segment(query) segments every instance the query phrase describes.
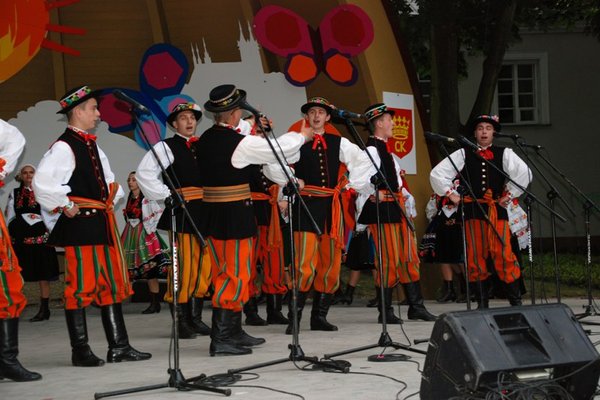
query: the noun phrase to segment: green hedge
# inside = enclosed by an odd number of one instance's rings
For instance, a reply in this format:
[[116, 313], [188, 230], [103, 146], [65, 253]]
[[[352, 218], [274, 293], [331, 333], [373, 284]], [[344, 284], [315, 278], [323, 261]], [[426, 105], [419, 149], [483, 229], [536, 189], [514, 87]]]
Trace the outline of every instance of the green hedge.
[[[583, 287], [587, 287], [588, 280], [587, 276], [586, 255], [576, 254], [564, 254], [558, 254], [558, 264], [560, 272], [561, 282], [568, 285]], [[555, 281], [554, 258], [552, 252], [539, 255], [534, 255], [534, 276], [536, 280], [542, 279], [542, 266], [544, 271], [544, 280], [550, 282]], [[595, 288], [600, 288], [600, 257], [592, 257], [591, 269], [592, 273], [592, 286]], [[523, 253], [524, 274], [528, 279], [530, 275], [529, 267], [530, 265], [527, 254]]]

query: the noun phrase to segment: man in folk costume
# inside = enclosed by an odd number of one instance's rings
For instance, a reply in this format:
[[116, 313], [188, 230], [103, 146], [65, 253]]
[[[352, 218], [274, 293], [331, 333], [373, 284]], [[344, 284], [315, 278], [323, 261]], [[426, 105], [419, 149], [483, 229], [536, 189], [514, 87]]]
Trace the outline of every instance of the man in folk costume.
[[[2, 284], [0, 288], [0, 379], [5, 378], [20, 382], [39, 380], [43, 377], [38, 373], [27, 370], [21, 364], [17, 358], [18, 354], [18, 328], [19, 318], [27, 302], [22, 292], [23, 284], [23, 279], [20, 274], [21, 270], [11, 242], [3, 215], [0, 214], [0, 280]], [[18, 159], [25, 148], [25, 139], [19, 130], [0, 119], [0, 187], [4, 185], [3, 179], [15, 169]]]
[[[212, 280], [214, 288], [212, 328], [210, 350], [210, 355], [236, 355], [249, 354], [253, 351], [249, 347], [264, 343], [264, 339], [251, 337], [241, 327], [241, 316], [244, 303], [248, 301], [250, 272], [257, 226], [250, 191], [250, 165], [276, 163], [276, 158], [264, 137], [249, 135], [240, 135], [241, 106], [245, 105], [246, 92], [231, 85], [222, 85], [213, 89], [204, 108], [214, 114], [215, 125], [206, 131], [194, 145], [197, 149], [204, 195], [201, 217], [201, 231], [206, 236], [213, 265]], [[309, 128], [303, 127], [300, 134], [290, 133], [278, 137], [279, 147], [286, 158], [293, 161], [297, 160], [299, 148], [313, 137]]]
[[[446, 196], [457, 206], [462, 199], [452, 184], [456, 175], [456, 171], [449, 158], [453, 160], [456, 166], [473, 189], [476, 199], [466, 194], [463, 201], [465, 216], [465, 232], [467, 240], [467, 265], [470, 283], [481, 282], [481, 288], [478, 298], [478, 308], [488, 308], [488, 289], [490, 273], [487, 269], [486, 262], [491, 257], [497, 275], [506, 285], [508, 301], [514, 306], [521, 305], [521, 297], [519, 286], [520, 269], [516, 257], [511, 248], [511, 236], [506, 208], [512, 200], [523, 193], [520, 188], [483, 160], [487, 160], [503, 171], [515, 182], [522, 187], [526, 187], [531, 181], [531, 171], [522, 159], [517, 156], [512, 149], [493, 145], [494, 132], [500, 132], [501, 126], [497, 116], [479, 115], [469, 125], [481, 150], [477, 152], [467, 149], [461, 149], [454, 152], [447, 158], [443, 160], [431, 171], [430, 182], [434, 191], [440, 196]], [[480, 204], [491, 223], [487, 222], [475, 202]]]
[[[195, 134], [197, 124], [202, 116], [201, 108], [195, 103], [181, 103], [174, 106], [166, 121], [176, 131], [174, 136], [154, 145], [154, 152], [150, 151], [143, 158], [136, 171], [137, 182], [146, 198], [151, 200], [162, 201], [171, 196], [171, 190], [165, 183], [165, 178], [154, 153], [158, 156], [160, 162], [181, 196], [195, 224], [198, 225], [202, 200], [202, 190], [200, 182], [200, 171], [198, 167], [197, 150], [191, 145], [199, 139]], [[207, 249], [202, 249], [199, 240], [181, 207], [177, 207], [175, 212], [178, 250], [178, 275], [179, 287], [178, 300], [179, 306], [178, 325], [179, 337], [183, 339], [195, 338], [197, 334], [206, 335], [210, 334], [210, 329], [202, 320], [203, 299], [209, 289], [211, 268]], [[171, 230], [171, 211], [168, 207], [161, 215], [158, 225], [158, 229]], [[173, 304], [172, 282], [172, 273], [168, 274], [168, 287], [165, 300]]]
[[[368, 172], [368, 160], [360, 148], [345, 138], [326, 131], [326, 124], [330, 119], [333, 108], [329, 101], [321, 97], [313, 97], [300, 108], [314, 133], [314, 142], [303, 145], [300, 151], [300, 160], [294, 164], [295, 174], [300, 183], [301, 194], [309, 210], [322, 233], [319, 237], [305, 212], [296, 200], [293, 210], [293, 223], [295, 247], [295, 264], [297, 272], [299, 290], [297, 300], [299, 321], [309, 292], [314, 285], [314, 296], [310, 324], [311, 330], [336, 331], [337, 327], [329, 323], [326, 318], [339, 284], [342, 250], [344, 246], [344, 226], [340, 194], [345, 187], [355, 188], [355, 182], [367, 181], [363, 178]], [[286, 328], [286, 334], [292, 334], [292, 323]], [[345, 177], [346, 168], [349, 172], [349, 178]], [[291, 308], [288, 317], [293, 317]]]
[[[420, 286], [420, 264], [415, 234], [410, 230], [407, 218], [411, 218], [411, 212], [405, 204], [405, 197], [412, 197], [403, 186], [400, 167], [388, 149], [388, 141], [393, 135], [393, 111], [387, 109], [386, 104], [378, 103], [368, 107], [364, 114], [372, 132], [366, 144], [367, 150], [388, 182], [393, 193], [389, 193], [388, 187], [369, 185], [367, 191], [361, 193], [357, 206], [360, 210], [358, 222], [369, 226], [378, 252], [381, 250], [382, 276], [377, 275], [375, 284], [384, 286], [384, 302], [379, 302], [380, 315], [377, 321], [382, 322], [382, 314], [385, 313], [387, 323], [396, 324], [402, 323], [402, 320], [394, 315], [392, 304], [393, 288], [400, 283], [404, 290], [409, 307], [407, 315], [408, 319], [431, 321], [437, 319], [425, 308]], [[381, 226], [377, 227], [377, 205], [375, 196], [379, 198], [379, 218]], [[394, 198], [398, 201], [403, 211], [399, 210]], [[377, 266], [379, 259], [376, 255], [375, 260]], [[380, 240], [382, 249], [378, 248]], [[385, 302], [385, 309], [381, 306]]]
[[[265, 175], [262, 165], [250, 165], [250, 187], [258, 231], [254, 245], [254, 253], [251, 266], [251, 272], [249, 284], [249, 301], [244, 304], [245, 324], [255, 326], [263, 326], [269, 324], [288, 324], [289, 320], [281, 313], [283, 296], [287, 291], [284, 270], [284, 254], [279, 212], [279, 202], [280, 186]], [[256, 123], [251, 119], [241, 121], [239, 127], [242, 135], [262, 135]], [[262, 319], [258, 313], [257, 297], [261, 292], [266, 296], [267, 306], [267, 320]], [[259, 291], [257, 263], [262, 266], [262, 284]], [[262, 124], [265, 128], [268, 122], [266, 118], [263, 118]]]
[[107, 355], [107, 362], [136, 361], [149, 359], [152, 354], [139, 352], [130, 346], [120, 303], [132, 294], [113, 209], [114, 205], [124, 194], [122, 188], [116, 183], [106, 155], [95, 143], [96, 137], [87, 131], [94, 129], [100, 117], [96, 95], [88, 86], [81, 86], [66, 93], [60, 101], [61, 109], [58, 113], [66, 114], [68, 122], [67, 129], [43, 156], [33, 180], [33, 187], [37, 202], [41, 205], [43, 218], [50, 231], [48, 244], [65, 248], [65, 288], [64, 292], [65, 312], [72, 349], [72, 362], [74, 366], [101, 366], [105, 362], [93, 354], [88, 343], [88, 338], [85, 309], [93, 302], [100, 306], [103, 324], [109, 347]]

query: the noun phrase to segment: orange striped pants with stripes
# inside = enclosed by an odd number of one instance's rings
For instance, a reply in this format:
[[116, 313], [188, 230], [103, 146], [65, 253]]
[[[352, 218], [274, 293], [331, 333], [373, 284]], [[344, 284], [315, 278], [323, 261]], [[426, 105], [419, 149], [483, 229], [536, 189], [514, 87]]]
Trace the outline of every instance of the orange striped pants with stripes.
[[341, 266], [342, 249], [337, 246], [335, 240], [331, 238], [329, 234], [322, 234], [320, 239], [314, 232], [294, 232], [296, 277], [297, 278], [299, 291], [308, 292], [314, 284], [315, 291], [332, 294], [338, 289]]
[[410, 229], [405, 221], [401, 223], [387, 223], [381, 224], [382, 269], [383, 273], [383, 277], [379, 277], [379, 232], [376, 224], [369, 225], [376, 248], [375, 264], [377, 273], [375, 282], [377, 286], [383, 285], [386, 289], [394, 287], [399, 283], [404, 284], [420, 281], [420, 264], [417, 244], [414, 233]]
[[[211, 272], [210, 257], [208, 253], [208, 248], [202, 249], [198, 239], [195, 235], [186, 233], [177, 233], [177, 240], [178, 280], [178, 303], [187, 303], [191, 297], [203, 298], [209, 289]], [[169, 270], [167, 291], [164, 298], [168, 303], [173, 303], [173, 272], [172, 267]]]
[[23, 280], [20, 272], [20, 268], [10, 270], [10, 271], [0, 268], [0, 319], [5, 319], [18, 318], [21, 314], [27, 302], [25, 297], [22, 292]]
[[65, 246], [65, 286], [64, 293], [65, 309], [70, 310], [88, 307], [93, 300], [98, 306], [103, 306], [121, 302], [133, 294], [125, 262], [119, 263], [120, 254], [115, 246], [109, 245], [87, 245], [85, 246]]
[[22, 292], [23, 284], [23, 279], [20, 273], [21, 269], [16, 254], [13, 249], [3, 215], [0, 212], [0, 319], [5, 319], [18, 318], [26, 305], [27, 301]]
[[[287, 286], [285, 281], [284, 264], [284, 257], [283, 246], [273, 247], [269, 247], [267, 242], [268, 226], [258, 226], [258, 233], [255, 244], [255, 252], [252, 272], [255, 273], [256, 268], [256, 264], [259, 260], [262, 264], [263, 270], [263, 280], [261, 289], [263, 293], [272, 294], [284, 294], [287, 290]], [[256, 287], [256, 278], [251, 277], [250, 288], [250, 296], [258, 295], [258, 291]]]
[[489, 228], [488, 224], [485, 220], [473, 219], [465, 221], [465, 231], [467, 247], [467, 264], [470, 282], [487, 279], [491, 273], [487, 270], [486, 259], [491, 256], [496, 272], [500, 280], [507, 283], [512, 283], [520, 277], [520, 269], [516, 257], [511, 248], [511, 234], [507, 220], [498, 220], [496, 224], [496, 229], [505, 244], [501, 243]]
[[249, 285], [253, 255], [254, 243], [254, 238], [223, 240], [216, 239], [212, 237], [208, 237], [207, 242], [212, 265], [212, 280], [214, 291], [212, 301], [213, 307], [231, 310], [238, 312], [242, 310], [243, 304], [247, 302], [249, 298]]

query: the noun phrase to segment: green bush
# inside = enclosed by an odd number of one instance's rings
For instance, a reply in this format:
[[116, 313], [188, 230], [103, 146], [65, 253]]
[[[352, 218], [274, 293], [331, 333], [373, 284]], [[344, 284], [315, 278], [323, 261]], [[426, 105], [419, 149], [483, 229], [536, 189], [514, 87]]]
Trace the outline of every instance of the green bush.
[[[562, 253], [558, 255], [558, 264], [561, 280], [561, 284], [583, 287], [587, 287], [588, 282], [586, 262], [586, 255]], [[534, 276], [536, 280], [541, 280], [542, 278], [546, 281], [551, 282], [555, 281], [555, 268], [554, 257], [552, 253], [544, 253], [546, 254], [534, 255]], [[592, 256], [591, 268], [592, 284], [592, 288], [600, 288], [600, 258]], [[530, 265], [527, 254], [523, 254], [524, 274], [528, 279], [530, 275], [529, 269]]]

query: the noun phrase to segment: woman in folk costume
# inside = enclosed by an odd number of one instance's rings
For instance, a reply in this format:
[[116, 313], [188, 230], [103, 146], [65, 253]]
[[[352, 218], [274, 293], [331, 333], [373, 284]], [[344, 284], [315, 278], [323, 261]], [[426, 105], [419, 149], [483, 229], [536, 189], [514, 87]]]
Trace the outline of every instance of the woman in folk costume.
[[23, 165], [15, 178], [21, 185], [14, 189], [9, 196], [6, 212], [9, 232], [13, 241], [13, 245], [22, 269], [22, 276], [26, 282], [39, 282], [40, 294], [40, 307], [38, 313], [29, 321], [34, 322], [48, 320], [50, 316], [49, 304], [50, 290], [50, 281], [57, 281], [59, 273], [59, 267], [55, 248], [46, 244], [49, 234], [42, 220], [40, 205], [36, 202], [33, 190], [31, 186], [32, 180], [35, 173], [35, 167], [30, 164]]
[[[382, 264], [383, 276], [377, 276], [376, 284], [384, 286], [384, 295], [385, 309], [379, 304], [380, 315], [378, 321], [382, 322], [382, 315], [385, 311], [387, 323], [401, 323], [401, 319], [395, 316], [391, 305], [393, 289], [400, 283], [403, 287], [409, 307], [407, 315], [408, 319], [432, 321], [437, 318], [428, 312], [424, 305], [420, 284], [420, 265], [414, 232], [410, 230], [406, 218], [412, 218], [405, 204], [405, 196], [410, 198], [403, 191], [400, 167], [387, 148], [387, 143], [393, 134], [393, 111], [387, 109], [384, 103], [376, 103], [367, 108], [364, 114], [373, 131], [367, 142], [367, 150], [388, 182], [393, 193], [389, 193], [388, 188], [384, 187], [376, 188], [370, 184], [369, 190], [361, 192], [362, 206], [358, 222], [369, 226], [376, 246], [381, 242]], [[380, 227], [377, 226], [376, 195], [380, 199], [379, 213]], [[404, 212], [399, 210], [394, 198], [396, 198]], [[376, 266], [380, 262], [376, 256]]]
[[127, 181], [130, 191], [126, 206], [123, 210], [126, 224], [121, 236], [127, 265], [132, 279], [146, 279], [151, 299], [151, 303], [141, 314], [150, 314], [160, 312], [159, 284], [158, 279], [167, 277], [167, 267], [170, 263], [168, 246], [155, 230], [156, 226], [148, 228], [148, 222], [152, 220], [153, 213], [150, 208], [149, 200], [145, 199], [139, 188], [134, 171], [129, 174]]
[[114, 205], [124, 194], [120, 185], [116, 182], [107, 157], [96, 143], [96, 136], [87, 132], [95, 128], [100, 119], [96, 97], [98, 93], [84, 85], [68, 91], [60, 100], [59, 114], [66, 114], [68, 126], [65, 131], [43, 156], [33, 180], [33, 186], [37, 201], [42, 207], [42, 216], [50, 232], [48, 244], [65, 249], [65, 313], [72, 350], [71, 358], [73, 366], [96, 367], [104, 365], [104, 361], [93, 353], [89, 345], [85, 310], [93, 302], [100, 306], [102, 321], [108, 344], [107, 362], [139, 361], [151, 358], [151, 354], [137, 351], [130, 345], [121, 305], [132, 293], [114, 213]]
[[[460, 214], [456, 212], [458, 208], [446, 197], [441, 197], [434, 193], [430, 198], [426, 206], [426, 213], [429, 223], [419, 248], [419, 254], [423, 262], [439, 264], [444, 282], [436, 301], [440, 303], [453, 302], [466, 302], [466, 285], [463, 273], [463, 244], [462, 225]], [[454, 286], [454, 278], [456, 274], [460, 289], [457, 296]], [[458, 179], [454, 183], [458, 185]]]
[[[212, 279], [214, 288], [212, 328], [210, 350], [210, 355], [236, 355], [249, 354], [253, 351], [249, 347], [264, 343], [264, 339], [251, 337], [242, 329], [241, 322], [242, 307], [249, 298], [249, 283], [254, 244], [257, 228], [250, 188], [250, 165], [276, 163], [276, 158], [265, 138], [251, 135], [240, 135], [239, 126], [247, 92], [230, 85], [220, 85], [211, 91], [204, 108], [214, 115], [215, 125], [207, 130], [194, 145], [198, 154], [204, 196], [200, 221], [200, 230], [206, 237], [212, 261]], [[310, 129], [303, 127], [300, 134], [290, 133], [278, 137], [279, 149], [290, 162], [297, 160], [299, 148], [313, 137]], [[267, 168], [263, 167], [263, 172], [267, 172]]]
[[[18, 328], [19, 318], [26, 304], [26, 299], [22, 292], [23, 280], [20, 273], [21, 269], [14, 251], [3, 216], [0, 214], [0, 279], [3, 283], [0, 287], [0, 379], [5, 378], [20, 382], [38, 380], [43, 377], [38, 373], [29, 371], [22, 366], [17, 358], [18, 354]], [[19, 130], [0, 119], [0, 187], [4, 185], [3, 181], [6, 177], [15, 167], [25, 145], [25, 139]]]

